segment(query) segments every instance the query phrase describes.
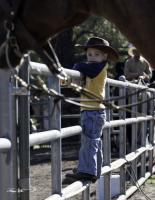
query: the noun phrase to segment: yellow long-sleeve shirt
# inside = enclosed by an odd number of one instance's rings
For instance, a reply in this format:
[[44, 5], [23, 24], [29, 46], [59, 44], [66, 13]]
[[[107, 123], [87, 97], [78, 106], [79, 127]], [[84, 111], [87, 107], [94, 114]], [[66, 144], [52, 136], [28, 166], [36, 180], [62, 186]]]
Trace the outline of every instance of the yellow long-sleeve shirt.
[[[107, 71], [108, 65], [107, 63], [106, 65], [100, 73], [94, 78], [92, 78], [86, 77], [86, 82], [84, 88], [88, 90], [93, 93], [99, 97], [100, 97], [101, 100], [104, 100], [105, 96], [105, 87], [107, 75]], [[86, 101], [82, 102], [80, 102], [86, 105], [96, 107], [94, 108], [81, 107], [81, 111], [84, 110], [95, 110], [104, 109], [105, 107], [101, 102], [89, 101], [91, 102], [87, 101], [85, 102]], [[81, 99], [88, 99], [89, 97], [83, 94], [81, 95]]]

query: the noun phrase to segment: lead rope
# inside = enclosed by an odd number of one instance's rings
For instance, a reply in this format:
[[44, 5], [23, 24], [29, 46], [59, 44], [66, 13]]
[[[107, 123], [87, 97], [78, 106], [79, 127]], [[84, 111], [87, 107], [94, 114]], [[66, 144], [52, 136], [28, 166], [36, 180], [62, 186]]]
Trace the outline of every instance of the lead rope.
[[[86, 99], [82, 100], [83, 99], [69, 98], [65, 97], [63, 94], [59, 93], [53, 89], [49, 89], [43, 80], [38, 76], [36, 78], [37, 82], [39, 86], [33, 85], [29, 85], [24, 81], [16, 75], [14, 74], [15, 79], [24, 87], [28, 90], [42, 90], [44, 94], [45, 94], [54, 98], [54, 102], [56, 103], [60, 100], [62, 100], [68, 103], [70, 103], [77, 106], [92, 109], [98, 109], [97, 107], [88, 105], [81, 103], [76, 102], [78, 101], [83, 102], [87, 101], [87, 102], [91, 101], [96, 102], [100, 102], [104, 105], [109, 109], [118, 110], [118, 111], [120, 110], [134, 114], [139, 114], [137, 115], [146, 117], [147, 115], [143, 113], [131, 111], [132, 110], [125, 108], [133, 105], [131, 104], [122, 106], [118, 106], [113, 103], [115, 102], [108, 102], [105, 100], [101, 100], [101, 98], [96, 95], [88, 90], [76, 85], [77, 84], [71, 84], [72, 87], [81, 94], [83, 94], [89, 98], [90, 99]], [[133, 106], [140, 104], [141, 104], [141, 102], [139, 103], [134, 103]], [[143, 101], [143, 103], [147, 102], [148, 100], [147, 101]], [[154, 99], [153, 97], [152, 99]]]

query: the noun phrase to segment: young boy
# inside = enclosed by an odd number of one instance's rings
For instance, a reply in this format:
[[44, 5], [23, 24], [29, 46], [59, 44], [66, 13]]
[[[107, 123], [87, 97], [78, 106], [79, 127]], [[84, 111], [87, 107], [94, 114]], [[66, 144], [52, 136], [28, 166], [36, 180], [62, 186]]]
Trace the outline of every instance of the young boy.
[[[102, 141], [101, 139], [103, 126], [105, 122], [106, 118], [105, 107], [101, 102], [88, 101], [81, 102], [87, 106], [85, 107], [81, 107], [81, 125], [82, 129], [81, 146], [79, 153], [79, 163], [77, 168], [77, 172], [72, 174], [66, 174], [66, 177], [75, 180], [79, 180], [90, 181], [95, 182], [99, 178], [101, 174], [102, 162]], [[86, 63], [77, 63], [74, 67], [74, 69], [80, 71], [86, 78], [84, 88], [88, 90], [96, 95], [103, 100], [105, 96], [105, 85], [106, 81], [108, 64], [108, 60], [117, 60], [118, 56], [117, 52], [111, 47], [109, 45], [108, 41], [98, 37], [91, 37], [88, 41], [86, 45], [77, 45], [81, 48], [86, 51], [87, 61]], [[81, 99], [88, 99], [88, 95], [81, 95]]]

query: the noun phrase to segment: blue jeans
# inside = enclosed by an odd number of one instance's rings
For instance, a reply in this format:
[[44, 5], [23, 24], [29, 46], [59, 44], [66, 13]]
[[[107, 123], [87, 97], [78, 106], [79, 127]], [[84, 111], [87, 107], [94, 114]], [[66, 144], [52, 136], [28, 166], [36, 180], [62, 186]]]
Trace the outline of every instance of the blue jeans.
[[96, 176], [99, 178], [101, 174], [102, 163], [103, 159], [102, 146], [102, 142], [101, 138], [102, 134], [102, 130], [105, 123], [106, 115], [105, 110], [87, 110], [81, 112], [81, 124], [82, 130], [81, 143], [81, 147], [79, 153], [79, 157], [78, 172], [88, 173]]

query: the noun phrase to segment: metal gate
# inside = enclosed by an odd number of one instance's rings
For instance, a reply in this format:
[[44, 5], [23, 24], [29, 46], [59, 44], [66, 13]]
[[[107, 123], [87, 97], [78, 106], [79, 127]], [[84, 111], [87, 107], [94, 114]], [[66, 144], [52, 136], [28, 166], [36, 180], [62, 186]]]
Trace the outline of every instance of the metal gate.
[[[30, 146], [47, 142], [51, 142], [51, 163], [52, 169], [51, 174], [52, 186], [51, 191], [52, 195], [45, 200], [60, 199], [66, 199], [82, 192], [83, 200], [90, 199], [89, 187], [91, 183], [76, 182], [62, 189], [61, 170], [62, 169], [61, 162], [61, 139], [82, 133], [81, 132], [81, 127], [77, 125], [78, 126], [69, 127], [61, 129], [61, 106], [60, 101], [56, 101], [54, 106], [52, 97], [51, 100], [51, 104], [49, 108], [52, 112], [55, 105], [54, 111], [50, 120], [50, 130], [43, 132], [38, 132], [30, 135], [30, 95], [28, 91], [18, 86], [12, 79], [10, 70], [0, 70], [0, 155], [0, 200], [30, 200], [30, 179], [29, 175], [30, 159]], [[142, 185], [151, 175], [155, 169], [153, 165], [154, 153], [153, 155], [154, 145], [154, 102], [155, 90], [127, 82], [124, 82], [108, 79], [107, 82], [106, 98], [112, 98], [111, 87], [116, 88], [117, 97], [113, 93], [113, 101], [117, 102], [117, 105], [121, 107], [126, 107], [127, 101], [132, 104], [128, 110], [122, 109], [114, 113], [112, 110], [107, 109], [108, 117], [103, 130], [103, 143], [104, 165], [102, 169], [102, 175], [104, 175], [104, 200], [110, 200], [110, 176], [114, 170], [119, 169], [120, 179], [120, 186], [121, 190], [118, 199], [126, 199], [138, 189], [133, 183], [131, 187], [127, 189], [126, 186], [126, 164], [131, 165], [132, 169], [131, 174], [136, 177], [138, 184]], [[28, 62], [28, 59], [25, 55], [19, 74], [22, 79], [29, 84], [29, 74], [40, 74], [50, 78], [50, 87], [60, 92], [60, 82], [58, 78], [53, 75], [51, 75], [47, 67], [43, 64]], [[119, 139], [119, 158], [111, 163], [111, 136], [112, 132], [117, 132], [117, 136]], [[126, 135], [127, 125], [131, 126], [131, 148], [126, 154]], [[64, 69], [71, 78], [80, 78], [80, 73], [76, 71]], [[141, 162], [140, 178], [137, 174], [137, 162]], [[135, 102], [142, 101], [141, 107]], [[146, 155], [148, 154], [149, 161], [146, 163]], [[130, 109], [131, 113], [129, 118], [127, 115]], [[138, 91], [141, 91], [140, 101]], [[149, 163], [149, 168], [145, 167], [147, 163]], [[147, 144], [146, 142], [147, 135], [149, 135]], [[120, 97], [126, 97], [128, 94], [128, 98], [117, 98]], [[149, 92], [149, 97], [145, 94]], [[140, 132], [140, 141], [138, 138]], [[117, 120], [115, 117], [117, 114]]]

